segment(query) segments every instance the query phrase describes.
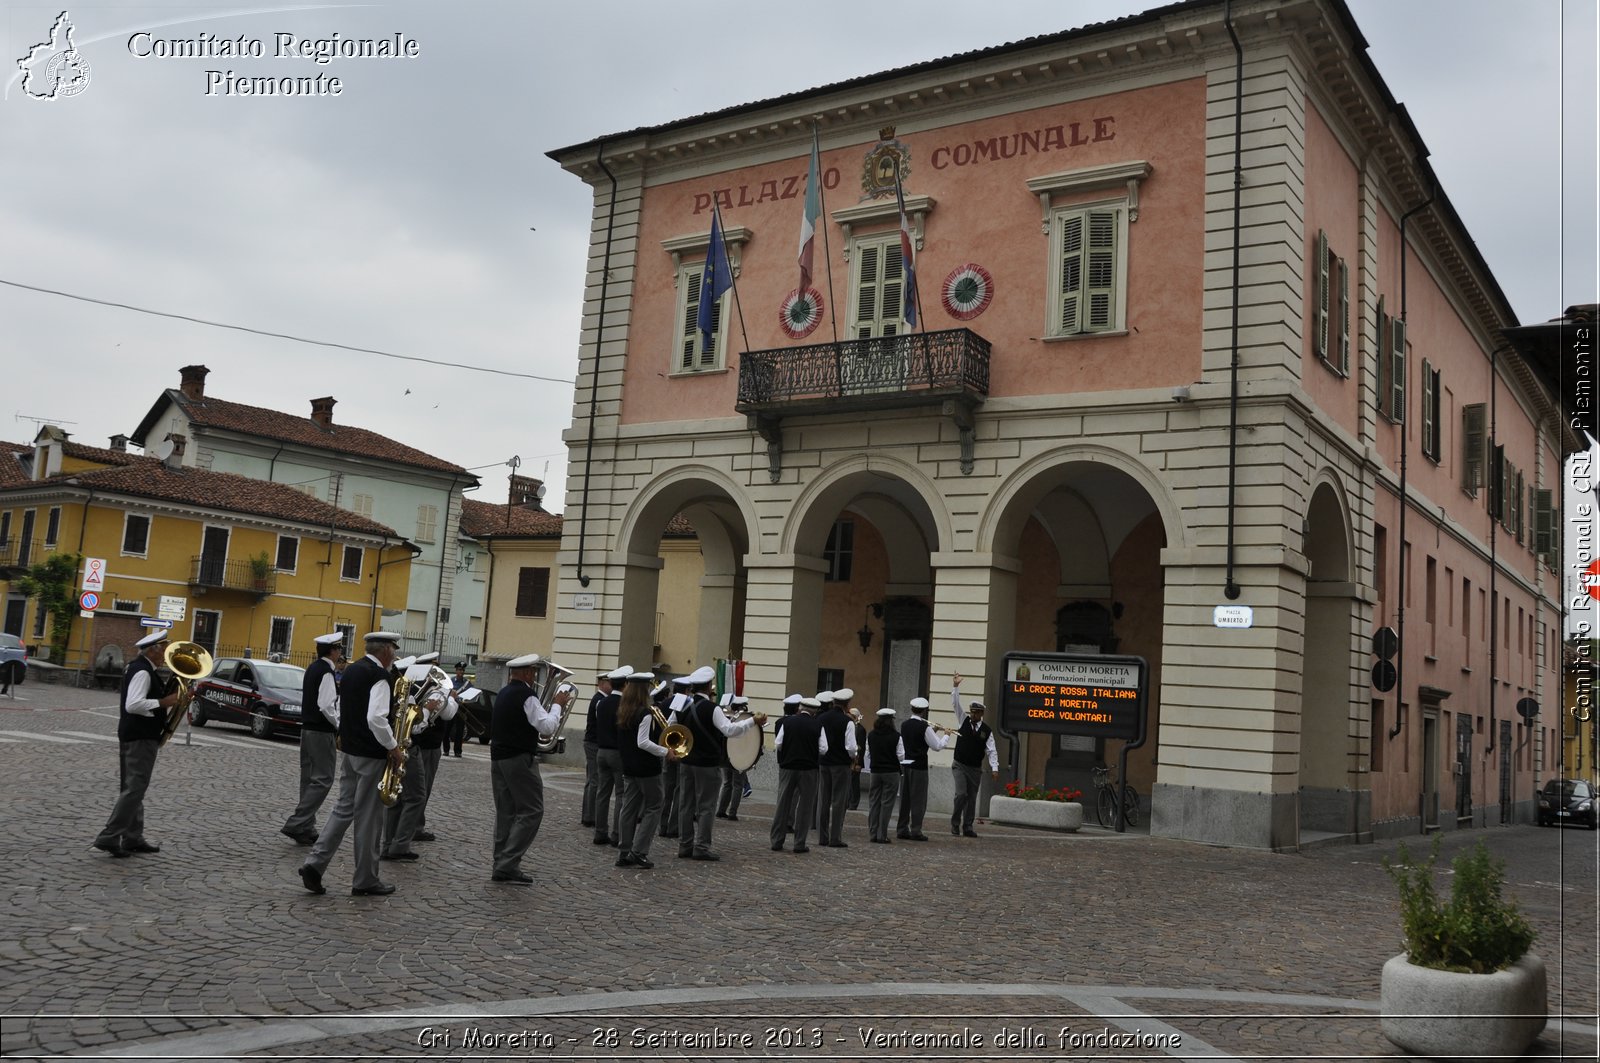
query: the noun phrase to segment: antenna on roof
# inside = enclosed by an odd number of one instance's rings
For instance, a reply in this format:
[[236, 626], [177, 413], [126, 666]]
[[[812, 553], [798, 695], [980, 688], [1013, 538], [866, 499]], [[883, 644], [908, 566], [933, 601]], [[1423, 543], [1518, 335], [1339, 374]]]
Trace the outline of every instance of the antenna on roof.
[[30, 415], [26, 415], [16, 412], [13, 417], [17, 421], [29, 421], [33, 423], [36, 432], [42, 425], [49, 424], [60, 426], [65, 425], [74, 425], [80, 422], [52, 417], [46, 417]]

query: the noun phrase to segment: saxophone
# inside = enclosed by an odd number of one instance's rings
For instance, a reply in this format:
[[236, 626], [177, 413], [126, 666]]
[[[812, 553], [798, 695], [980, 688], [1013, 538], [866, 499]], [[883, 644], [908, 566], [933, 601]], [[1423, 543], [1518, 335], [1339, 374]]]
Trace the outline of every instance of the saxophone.
[[409, 698], [411, 682], [403, 675], [396, 679], [391, 698], [391, 719], [400, 755], [398, 764], [391, 762], [386, 766], [379, 784], [379, 800], [386, 806], [394, 806], [399, 799], [405, 774], [409, 748], [412, 742], [411, 734], [422, 715], [422, 710]]

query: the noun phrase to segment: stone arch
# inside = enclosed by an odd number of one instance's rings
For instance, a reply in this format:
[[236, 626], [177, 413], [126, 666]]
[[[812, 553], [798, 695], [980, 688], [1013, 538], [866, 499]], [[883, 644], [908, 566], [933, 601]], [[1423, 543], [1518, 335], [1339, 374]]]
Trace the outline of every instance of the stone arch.
[[1299, 742], [1299, 828], [1302, 845], [1309, 833], [1358, 837], [1370, 829], [1370, 792], [1362, 767], [1360, 736], [1367, 709], [1356, 682], [1360, 666], [1356, 655], [1359, 593], [1351, 577], [1353, 540], [1347, 497], [1336, 471], [1324, 469], [1312, 478], [1304, 525], [1303, 549], [1309, 568], [1305, 584], [1305, 621]]
[[899, 459], [877, 455], [857, 455], [830, 466], [802, 491], [792, 507], [790, 520], [780, 538], [780, 552], [820, 556], [834, 517], [858, 496], [885, 498], [896, 503], [914, 520], [931, 553], [951, 548], [950, 519], [936, 485], [919, 467]]

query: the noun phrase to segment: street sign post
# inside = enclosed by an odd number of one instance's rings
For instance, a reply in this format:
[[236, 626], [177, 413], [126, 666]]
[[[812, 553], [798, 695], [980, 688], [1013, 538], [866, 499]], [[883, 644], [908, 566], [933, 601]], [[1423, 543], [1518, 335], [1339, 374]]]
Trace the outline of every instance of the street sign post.
[[105, 559], [89, 557], [84, 559], [84, 573], [80, 590], [99, 592], [104, 591], [105, 568], [106, 564]]

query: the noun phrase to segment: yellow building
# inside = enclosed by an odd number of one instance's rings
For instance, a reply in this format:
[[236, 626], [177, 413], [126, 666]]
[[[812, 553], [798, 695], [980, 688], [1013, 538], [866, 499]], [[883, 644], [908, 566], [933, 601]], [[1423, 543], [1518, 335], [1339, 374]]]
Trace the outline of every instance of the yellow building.
[[92, 618], [75, 618], [59, 664], [77, 670], [117, 656], [104, 649], [109, 643], [124, 647], [143, 632], [141, 617], [170, 619], [174, 638], [198, 642], [214, 655], [277, 655], [302, 663], [310, 659], [312, 638], [338, 628], [353, 634], [381, 627], [382, 616], [404, 610], [413, 546], [390, 527], [321, 501], [290, 486], [184, 466], [176, 452], [164, 460], [73, 443], [58, 427], [46, 426], [31, 446], [0, 444], [0, 591], [5, 601], [4, 628], [48, 653], [49, 625], [38, 601], [26, 598], [15, 585], [28, 568], [53, 554], [78, 555], [76, 590], [95, 590], [99, 604]]

